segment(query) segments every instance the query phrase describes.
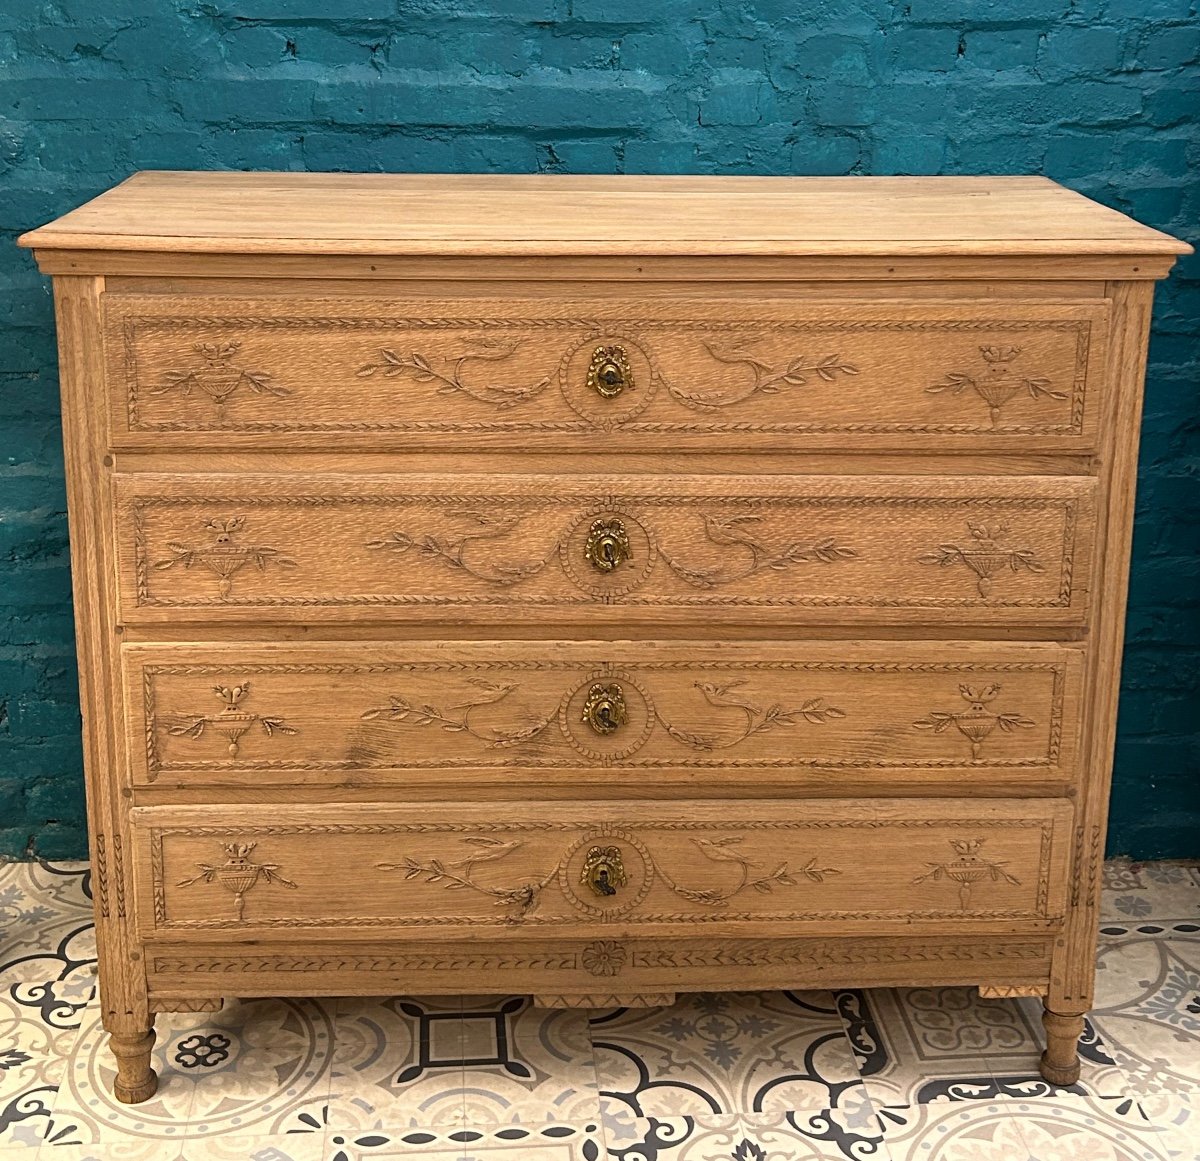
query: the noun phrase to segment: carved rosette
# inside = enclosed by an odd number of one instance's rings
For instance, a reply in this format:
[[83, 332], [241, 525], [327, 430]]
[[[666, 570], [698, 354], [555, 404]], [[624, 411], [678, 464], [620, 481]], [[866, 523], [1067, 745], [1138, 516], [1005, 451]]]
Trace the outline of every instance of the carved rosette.
[[[572, 683], [554, 710], [506, 709], [521, 687], [512, 681], [493, 682], [483, 678], [466, 678], [471, 690], [460, 697], [451, 708], [433, 703], [418, 690], [392, 694], [388, 704], [370, 707], [359, 715], [363, 721], [381, 720], [405, 729], [437, 726], [446, 731], [475, 740], [495, 750], [543, 743], [547, 731], [556, 720], [561, 737], [580, 755], [605, 767], [631, 757], [644, 747], [659, 729], [680, 745], [698, 754], [729, 750], [762, 733], [804, 726], [822, 726], [848, 717], [846, 711], [818, 696], [799, 698], [788, 704], [762, 701], [739, 678], [693, 682], [699, 724], [685, 726], [662, 715], [645, 683], [632, 672], [606, 665]], [[610, 727], [600, 731], [590, 724], [589, 703], [599, 688], [620, 701], [621, 711]]]
[[[699, 514], [704, 537], [712, 551], [702, 560], [667, 548], [652, 523], [615, 502], [586, 507], [550, 545], [531, 550], [522, 532], [522, 516], [479, 509], [453, 511], [447, 514], [457, 527], [453, 533], [433, 533], [420, 530], [394, 529], [365, 543], [367, 550], [388, 552], [397, 558], [439, 560], [458, 573], [493, 586], [514, 587], [542, 573], [556, 556], [562, 571], [579, 589], [600, 600], [614, 599], [636, 591], [651, 577], [660, 561], [676, 579], [697, 590], [715, 590], [769, 571], [778, 572], [800, 565], [830, 565], [855, 559], [858, 551], [830, 537], [782, 542], [759, 529], [763, 516], [752, 512], [729, 515]], [[593, 542], [598, 523], [620, 528], [624, 548], [618, 561], [602, 569], [595, 568]]]
[[[457, 890], [468, 889], [489, 897], [508, 911], [507, 920], [517, 923], [536, 910], [545, 891], [554, 884], [572, 907], [590, 919], [607, 920], [629, 913], [644, 901], [657, 881], [678, 898], [702, 910], [722, 908], [746, 890], [770, 895], [776, 888], [794, 888], [802, 883], [820, 884], [839, 870], [820, 865], [815, 857], [795, 868], [785, 861], [770, 866], [742, 850], [743, 836], [693, 837], [691, 841], [703, 859], [728, 866], [728, 884], [718, 887], [694, 887], [683, 872], [675, 876], [629, 828], [607, 826], [578, 835], [554, 864], [517, 877], [505, 876], [492, 867], [485, 873], [478, 869], [485, 864], [501, 864], [526, 847], [522, 840], [503, 840], [484, 834], [466, 837], [466, 851], [460, 859], [408, 856], [400, 862], [379, 862], [375, 867], [384, 872], [402, 872], [405, 878]], [[599, 891], [593, 867], [598, 858], [619, 869], [619, 874], [607, 874]], [[616, 952], [595, 953], [596, 974], [616, 974], [599, 969], [615, 962]]]

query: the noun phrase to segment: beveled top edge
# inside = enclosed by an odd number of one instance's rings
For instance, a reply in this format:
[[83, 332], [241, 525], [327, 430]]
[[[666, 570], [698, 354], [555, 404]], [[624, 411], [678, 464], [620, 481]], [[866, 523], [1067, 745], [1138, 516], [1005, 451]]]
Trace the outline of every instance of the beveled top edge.
[[483, 257], [644, 255], [648, 256], [920, 256], [1181, 255], [1192, 247], [1041, 177], [727, 177], [554, 175], [273, 173], [144, 171], [46, 226], [21, 235], [19, 245], [41, 249], [187, 253]]

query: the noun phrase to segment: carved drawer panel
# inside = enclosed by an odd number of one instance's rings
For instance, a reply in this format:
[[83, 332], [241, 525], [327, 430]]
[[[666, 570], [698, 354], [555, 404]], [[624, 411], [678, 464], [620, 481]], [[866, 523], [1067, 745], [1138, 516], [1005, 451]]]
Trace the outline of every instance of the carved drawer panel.
[[1084, 621], [1092, 538], [1094, 481], [1080, 477], [728, 476], [296, 475], [126, 475], [118, 479], [118, 520], [122, 617], [130, 622], [380, 620], [510, 623], [514, 618], [635, 623], [763, 621], [1079, 625]]
[[1072, 808], [1060, 800], [864, 800], [853, 804], [825, 801], [520, 804], [331, 805], [280, 807], [135, 807], [136, 916], [144, 935], [158, 937], [241, 934], [286, 939], [305, 929], [338, 938], [355, 931], [450, 938], [460, 929], [540, 933], [625, 931], [680, 932], [697, 927], [779, 937], [831, 922], [883, 931], [889, 924], [940, 923], [961, 934], [972, 920], [1036, 929], [1054, 925], [1063, 912]]
[[429, 300], [109, 294], [104, 296], [104, 336], [114, 444], [120, 446], [324, 445], [331, 432], [356, 443], [609, 447], [615, 432], [626, 448], [853, 446], [952, 446], [978, 448], [1088, 448], [1094, 444], [1107, 325], [1108, 303], [1062, 304], [1014, 300], [845, 302], [834, 305], [779, 299], [716, 301], [509, 299]]
[[209, 785], [247, 789], [274, 784], [378, 785], [390, 782], [441, 788], [449, 775], [466, 784], [557, 783], [576, 792], [624, 792], [647, 783], [821, 785], [969, 780], [976, 787], [1073, 778], [1079, 727], [1081, 653], [1053, 645], [962, 642], [635, 643], [504, 642], [247, 645], [130, 645], [122, 651], [128, 695], [128, 749], [134, 783], [166, 789]]

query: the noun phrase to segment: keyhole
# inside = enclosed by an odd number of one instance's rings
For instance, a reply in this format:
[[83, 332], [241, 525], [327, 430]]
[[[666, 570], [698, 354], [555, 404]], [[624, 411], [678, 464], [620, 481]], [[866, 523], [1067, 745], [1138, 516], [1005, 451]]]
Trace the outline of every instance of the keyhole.
[[618, 562], [615, 542], [610, 539], [606, 539], [602, 544], [602, 556], [605, 562], [611, 566], [615, 567]]
[[611, 885], [609, 881], [609, 872], [607, 868], [599, 868], [596, 874], [596, 886], [599, 892], [606, 896], [611, 896], [616, 894], [616, 888]]
[[621, 375], [619, 370], [615, 365], [610, 363], [605, 366], [602, 371], [602, 378], [606, 385], [611, 386], [618, 385], [621, 381]]

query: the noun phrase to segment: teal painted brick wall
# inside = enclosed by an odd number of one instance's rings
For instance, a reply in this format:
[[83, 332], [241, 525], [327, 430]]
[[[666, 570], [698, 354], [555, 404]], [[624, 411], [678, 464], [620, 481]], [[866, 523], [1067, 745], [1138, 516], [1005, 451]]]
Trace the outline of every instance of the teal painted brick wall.
[[[1200, 33], [1192, 0], [820, 0], [803, 5], [737, 0], [168, 0], [0, 0], [0, 690], [0, 854], [82, 855], [85, 842], [52, 313], [47, 283], [11, 242], [17, 233], [66, 211], [139, 168], [736, 173], [1043, 173], [1151, 224], [1197, 241], [1200, 189], [1187, 172], [1200, 164]], [[1111, 849], [1144, 857], [1200, 854], [1197, 768], [1200, 755], [1200, 425], [1195, 388], [1200, 365], [1200, 260], [1193, 258], [1159, 292], [1152, 346]]]

